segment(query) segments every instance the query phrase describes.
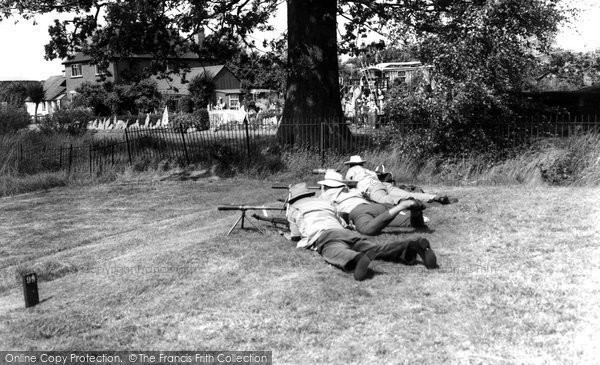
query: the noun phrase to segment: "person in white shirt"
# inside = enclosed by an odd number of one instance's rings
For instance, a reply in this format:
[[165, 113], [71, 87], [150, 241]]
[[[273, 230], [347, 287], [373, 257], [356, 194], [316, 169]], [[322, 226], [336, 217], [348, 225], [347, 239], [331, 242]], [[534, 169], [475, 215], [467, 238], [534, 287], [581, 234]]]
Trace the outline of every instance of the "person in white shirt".
[[446, 196], [439, 196], [434, 194], [411, 192], [404, 190], [394, 186], [390, 183], [385, 183], [380, 181], [376, 172], [368, 169], [363, 166], [365, 161], [359, 155], [351, 156], [350, 160], [344, 163], [349, 167], [346, 173], [346, 180], [350, 180], [357, 181], [357, 189], [369, 199], [378, 203], [392, 205], [396, 205], [402, 200], [412, 198], [426, 202], [437, 202], [443, 204], [450, 204], [450, 199]]
[[369, 263], [375, 259], [414, 264], [418, 255], [428, 269], [438, 268], [436, 257], [427, 239], [423, 238], [408, 239], [381, 244], [377, 244], [354, 232], [345, 229], [339, 220], [334, 207], [328, 200], [314, 197], [315, 191], [309, 191], [305, 183], [300, 183], [291, 187], [286, 214], [287, 219], [290, 224], [290, 233], [287, 238], [298, 241], [297, 247], [314, 249], [329, 263], [346, 271], [353, 271], [355, 280], [361, 281], [367, 278]]
[[[422, 212], [425, 206], [422, 202], [412, 199], [403, 200], [399, 204], [389, 208], [381, 204], [369, 201], [363, 197], [361, 193], [355, 189], [350, 189], [344, 182], [341, 174], [333, 170], [329, 170], [325, 172], [324, 180], [317, 182], [322, 188], [321, 196], [330, 201], [334, 206], [338, 214], [347, 224], [352, 225], [359, 232], [366, 235], [378, 235], [387, 227], [405, 227], [426, 228]], [[405, 210], [410, 210], [409, 214], [404, 213]]]

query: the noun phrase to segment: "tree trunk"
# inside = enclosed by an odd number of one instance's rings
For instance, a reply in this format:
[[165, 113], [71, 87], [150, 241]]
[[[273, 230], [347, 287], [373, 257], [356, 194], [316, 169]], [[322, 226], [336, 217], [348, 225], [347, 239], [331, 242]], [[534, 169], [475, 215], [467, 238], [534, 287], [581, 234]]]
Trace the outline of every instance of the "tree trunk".
[[347, 146], [351, 137], [349, 129], [343, 122], [343, 114], [341, 106], [337, 49], [337, 33], [336, 16], [337, 0], [287, 0], [288, 31], [288, 63], [287, 88], [282, 121], [277, 134], [280, 143], [287, 144], [305, 145], [315, 148], [327, 148]]
[[37, 114], [39, 103], [37, 103], [35, 104], [34, 115], [34, 121], [37, 126], [38, 123], [38, 116]]

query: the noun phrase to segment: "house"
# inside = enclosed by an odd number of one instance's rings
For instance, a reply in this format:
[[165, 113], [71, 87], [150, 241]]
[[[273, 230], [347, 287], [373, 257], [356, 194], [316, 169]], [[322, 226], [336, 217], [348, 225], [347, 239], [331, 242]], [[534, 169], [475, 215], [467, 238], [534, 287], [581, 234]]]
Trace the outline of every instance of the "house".
[[400, 81], [410, 85], [417, 76], [420, 75], [428, 82], [430, 82], [430, 70], [431, 66], [424, 66], [418, 61], [414, 61], [410, 62], [396, 62], [380, 63], [372, 66], [366, 67], [361, 70], [362, 75], [369, 80], [379, 80], [378, 83], [386, 88], [391, 84]]
[[215, 85], [215, 94], [213, 98], [213, 104], [222, 99], [228, 109], [239, 109], [242, 100], [241, 81], [232, 72], [231, 70], [224, 65], [215, 65], [217, 66], [194, 67], [182, 77], [177, 74], [171, 76], [171, 80], [163, 79], [153, 76], [152, 78], [156, 80], [159, 91], [165, 95], [169, 95], [176, 99], [181, 96], [189, 94], [188, 88], [190, 80], [197, 76], [201, 76], [204, 74], [211, 78]]
[[[66, 81], [65, 77], [61, 75], [53, 76], [44, 81], [43, 85], [45, 100], [38, 105], [37, 112], [38, 115], [50, 115], [52, 114], [66, 105]], [[28, 113], [34, 117], [35, 111], [35, 103], [31, 102], [29, 98], [26, 98], [25, 105]]]
[[[139, 73], [151, 65], [153, 59], [151, 55], [135, 55], [121, 59], [114, 59], [105, 70], [99, 69], [97, 65], [92, 64], [90, 57], [78, 52], [74, 57], [63, 62], [65, 66], [67, 100], [71, 101], [78, 87], [85, 82], [97, 83], [109, 81], [115, 83], [122, 82], [132, 75]], [[176, 97], [188, 94], [187, 82], [197, 75], [204, 73], [212, 77], [216, 85], [215, 99], [223, 98], [231, 108], [239, 108], [241, 93], [241, 82], [225, 65], [211, 66], [204, 66], [202, 61], [194, 54], [188, 53], [175, 60], [184, 64], [191, 69], [183, 78], [178, 74], [170, 75], [171, 80], [163, 79], [153, 76], [157, 82], [159, 91], [164, 94]]]

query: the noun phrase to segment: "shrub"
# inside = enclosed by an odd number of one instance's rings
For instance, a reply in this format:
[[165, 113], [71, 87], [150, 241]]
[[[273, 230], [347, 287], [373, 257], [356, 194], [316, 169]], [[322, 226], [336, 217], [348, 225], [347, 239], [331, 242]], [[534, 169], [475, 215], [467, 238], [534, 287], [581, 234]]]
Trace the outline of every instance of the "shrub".
[[216, 87], [212, 77], [213, 76], [206, 73], [202, 73], [202, 74], [194, 76], [190, 81], [188, 87], [189, 92], [190, 96], [194, 103], [194, 109], [197, 110], [206, 108], [208, 104], [214, 103], [213, 97]]
[[209, 114], [207, 109], [198, 109], [200, 110], [196, 110], [193, 114], [195, 121], [195, 126], [197, 130], [201, 131], [208, 130], [210, 127], [210, 121]]
[[257, 120], [261, 120], [267, 118], [277, 117], [281, 116], [282, 112], [277, 110], [271, 109], [267, 110], [261, 111], [257, 114]]
[[208, 130], [210, 127], [209, 114], [206, 109], [201, 109], [191, 113], [181, 113], [173, 115], [173, 117], [170, 117], [169, 123], [175, 131], [187, 131], [191, 127], [193, 127], [200, 131], [204, 130]]
[[195, 122], [194, 114], [189, 113], [181, 113], [176, 115], [170, 120], [170, 124], [174, 130], [180, 132], [185, 132], [189, 128], [193, 126]]
[[105, 116], [117, 114], [134, 114], [154, 111], [162, 101], [162, 96], [159, 92], [155, 80], [145, 79], [135, 83], [127, 84], [129, 83], [115, 84], [108, 82], [101, 84], [95, 84], [86, 82], [77, 88], [78, 93], [73, 100], [73, 107], [83, 107], [92, 109], [94, 115]]
[[107, 98], [108, 94], [106, 90], [106, 86], [103, 84], [96, 84], [89, 82], [84, 82], [76, 89], [77, 93], [73, 98], [72, 107], [91, 108], [94, 114], [100, 116], [106, 116], [110, 115], [110, 109], [107, 104]]
[[431, 153], [446, 155], [468, 154], [474, 151], [488, 152], [501, 147], [502, 142], [496, 138], [497, 126], [507, 122], [515, 118], [515, 114], [511, 111], [509, 101], [500, 99], [491, 95], [476, 84], [470, 87], [466, 86], [453, 94], [452, 98], [448, 98], [448, 92], [441, 90], [430, 92], [415, 89], [411, 91], [404, 86], [400, 86], [390, 91], [385, 110], [397, 134], [403, 134], [404, 130], [416, 127], [421, 127], [422, 140], [428, 145], [422, 146]]
[[187, 95], [182, 97], [177, 101], [177, 108], [179, 112], [186, 113], [191, 113], [193, 112], [194, 104], [192, 98]]
[[0, 106], [0, 134], [8, 133], [27, 127], [30, 123], [31, 120], [29, 114], [22, 108], [18, 108], [13, 106], [7, 105], [9, 106]]
[[88, 122], [94, 119], [93, 115], [89, 110], [82, 108], [68, 108], [66, 109], [61, 109], [57, 111], [50, 117], [45, 119], [40, 123], [43, 131], [48, 132], [65, 132], [72, 135], [77, 135], [85, 133]]

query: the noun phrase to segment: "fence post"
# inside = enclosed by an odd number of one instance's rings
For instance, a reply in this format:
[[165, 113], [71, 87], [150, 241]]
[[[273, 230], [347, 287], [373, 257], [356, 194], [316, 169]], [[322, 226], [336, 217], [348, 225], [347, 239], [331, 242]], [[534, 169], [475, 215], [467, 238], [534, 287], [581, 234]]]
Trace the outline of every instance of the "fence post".
[[92, 145], [90, 142], [89, 147], [89, 168], [90, 176], [92, 176]]
[[130, 146], [128, 134], [127, 129], [124, 129], [125, 133], [125, 137], [126, 141], [127, 151], [128, 155], [129, 163], [132, 164], [132, 159]]
[[68, 170], [69, 174], [71, 173], [72, 163], [72, 154], [73, 148], [72, 144], [70, 144], [69, 153], [69, 157], [68, 162], [69, 166]]
[[245, 134], [246, 142], [247, 158], [249, 162], [250, 160], [250, 143], [249, 132], [248, 119], [246, 115], [243, 122], [245, 126]]
[[319, 146], [321, 158], [321, 165], [323, 168], [324, 164], [325, 157], [324, 133], [324, 124], [322, 119], [319, 119], [320, 125], [320, 141]]
[[190, 160], [189, 157], [185, 140], [185, 134], [182, 126], [180, 129], [180, 130], [182, 138], [183, 146], [186, 160], [188, 165], [190, 164]]
[[20, 170], [22, 164], [23, 156], [23, 146], [21, 142], [19, 145], [20, 151], [20, 155], [18, 161], [18, 165], [17, 170]]

